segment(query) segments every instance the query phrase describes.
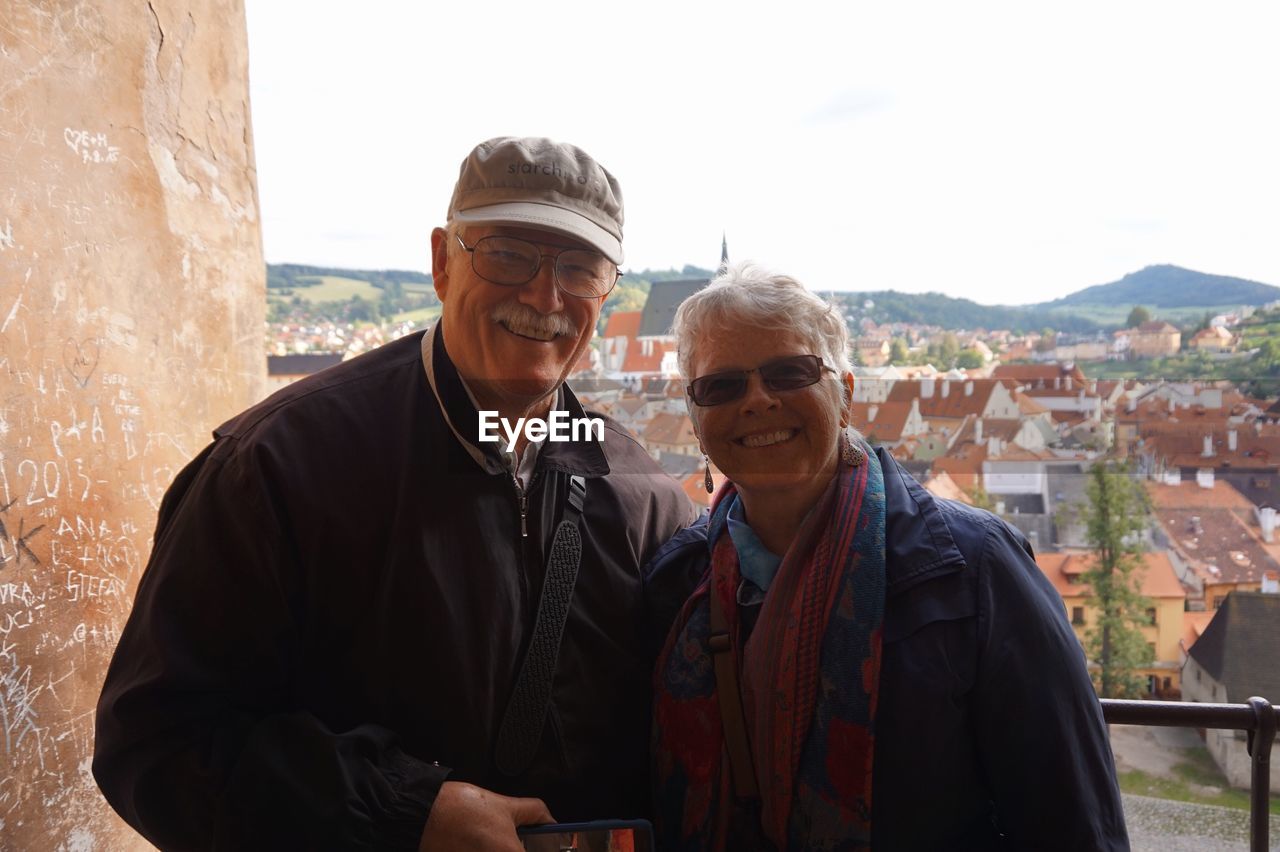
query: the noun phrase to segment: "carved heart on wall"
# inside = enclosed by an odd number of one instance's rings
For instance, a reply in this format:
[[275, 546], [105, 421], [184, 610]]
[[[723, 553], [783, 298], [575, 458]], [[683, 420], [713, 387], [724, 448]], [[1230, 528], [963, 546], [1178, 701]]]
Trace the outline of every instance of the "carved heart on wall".
[[97, 338], [88, 338], [79, 342], [74, 339], [68, 339], [64, 344], [63, 352], [64, 366], [79, 386], [85, 389], [98, 364], [100, 356], [100, 345]]

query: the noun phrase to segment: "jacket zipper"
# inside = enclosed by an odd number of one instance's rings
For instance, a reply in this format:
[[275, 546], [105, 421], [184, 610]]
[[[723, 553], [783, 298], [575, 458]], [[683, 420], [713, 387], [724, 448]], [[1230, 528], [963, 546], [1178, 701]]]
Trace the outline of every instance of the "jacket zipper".
[[518, 477], [513, 472], [512, 479], [516, 492], [520, 517], [521, 537], [528, 538], [527, 525], [528, 503], [527, 494]]

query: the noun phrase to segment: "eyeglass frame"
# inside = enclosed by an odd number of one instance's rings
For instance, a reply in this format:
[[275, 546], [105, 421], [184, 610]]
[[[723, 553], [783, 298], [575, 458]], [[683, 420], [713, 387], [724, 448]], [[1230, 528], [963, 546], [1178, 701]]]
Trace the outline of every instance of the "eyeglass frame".
[[[774, 393], [784, 393], [811, 387], [821, 382], [823, 371], [838, 375], [838, 371], [827, 365], [821, 355], [811, 354], [784, 356], [770, 361], [751, 369], [719, 371], [696, 377], [686, 384], [686, 394], [695, 405], [705, 408], [729, 404], [737, 401], [746, 395], [749, 384], [749, 374], [754, 373], [761, 373], [761, 379], [767, 389]], [[819, 369], [814, 380], [805, 384], [787, 388], [776, 388], [770, 385], [769, 381], [761, 371], [781, 363], [812, 359], [817, 362]], [[728, 376], [741, 376], [742, 382], [740, 389], [734, 396], [719, 402], [708, 404], [699, 402], [693, 386], [705, 379]]]
[[[615, 263], [615, 276], [613, 281], [603, 293], [588, 295], [579, 294], [566, 289], [559, 279], [559, 257], [568, 251], [578, 251], [591, 252], [599, 255], [606, 260], [609, 260], [604, 254], [593, 249], [586, 249], [571, 247], [561, 247], [560, 251], [552, 254], [542, 252], [538, 244], [530, 240], [498, 234], [491, 234], [477, 239], [473, 246], [468, 247], [459, 234], [454, 233], [454, 237], [462, 248], [470, 255], [472, 271], [485, 282], [504, 287], [520, 287], [534, 280], [540, 272], [543, 260], [549, 258], [553, 260], [553, 279], [558, 290], [566, 295], [582, 299], [596, 299], [606, 297], [610, 294], [624, 274]], [[528, 278], [518, 283], [507, 283], [495, 281], [482, 275], [475, 267], [475, 249], [486, 239], [506, 239], [526, 243], [538, 250], [539, 260]]]

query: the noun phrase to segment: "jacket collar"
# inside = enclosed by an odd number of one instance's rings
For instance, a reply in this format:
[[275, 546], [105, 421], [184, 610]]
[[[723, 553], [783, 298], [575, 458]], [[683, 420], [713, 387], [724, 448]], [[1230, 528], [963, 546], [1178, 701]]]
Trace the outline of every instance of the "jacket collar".
[[[462, 379], [446, 351], [442, 320], [437, 322], [423, 338], [422, 357], [428, 382], [444, 417], [455, 438], [483, 470], [490, 474], [511, 474], [506, 458], [498, 451], [499, 443], [479, 443], [479, 413]], [[610, 469], [600, 441], [554, 441], [547, 440], [540, 449], [537, 460], [537, 467], [585, 477], [607, 476]], [[571, 420], [586, 417], [584, 408], [566, 384], [561, 384], [558, 408], [567, 411]]]
[[882, 448], [876, 448], [875, 452], [881, 464], [884, 476], [886, 505], [886, 554], [888, 594], [892, 595], [916, 583], [937, 575], [962, 570], [967, 565], [943, 516], [937, 499], [925, 489]]

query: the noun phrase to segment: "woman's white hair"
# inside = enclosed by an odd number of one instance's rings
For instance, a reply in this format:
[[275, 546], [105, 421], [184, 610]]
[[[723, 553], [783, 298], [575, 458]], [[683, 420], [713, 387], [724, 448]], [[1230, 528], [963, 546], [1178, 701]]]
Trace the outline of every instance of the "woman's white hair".
[[751, 261], [742, 261], [721, 271], [705, 288], [686, 299], [677, 310], [673, 324], [673, 332], [677, 340], [679, 370], [686, 381], [693, 380], [692, 365], [697, 342], [705, 338], [714, 327], [739, 328], [746, 334], [755, 328], [790, 333], [802, 341], [841, 377], [851, 371], [848, 330], [843, 318], [835, 307], [807, 289], [796, 279], [770, 271]]

